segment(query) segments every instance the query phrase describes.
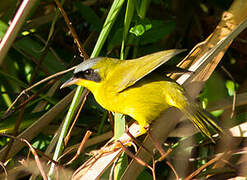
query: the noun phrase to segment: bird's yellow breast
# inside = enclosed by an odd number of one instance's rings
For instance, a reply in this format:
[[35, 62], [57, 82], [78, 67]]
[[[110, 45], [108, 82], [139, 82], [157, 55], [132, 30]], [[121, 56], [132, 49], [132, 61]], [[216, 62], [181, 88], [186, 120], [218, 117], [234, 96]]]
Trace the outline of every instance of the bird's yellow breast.
[[187, 102], [184, 98], [186, 98], [183, 94], [183, 89], [179, 85], [172, 81], [168, 81], [161, 77], [153, 76], [147, 76], [133, 85], [124, 90], [120, 92], [113, 92], [110, 85], [106, 82], [101, 84], [97, 91], [93, 93], [97, 102], [103, 107], [108, 110], [113, 112], [117, 112], [128, 115], [138, 121], [138, 123], [144, 126], [148, 124], [153, 120], [157, 118], [163, 111], [172, 106], [178, 107], [184, 106], [183, 104]]

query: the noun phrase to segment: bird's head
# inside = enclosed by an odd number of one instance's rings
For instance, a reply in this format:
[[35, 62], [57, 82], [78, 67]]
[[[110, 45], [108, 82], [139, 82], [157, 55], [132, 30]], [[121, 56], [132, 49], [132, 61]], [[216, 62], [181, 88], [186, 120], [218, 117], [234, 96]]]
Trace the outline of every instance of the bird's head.
[[78, 85], [83, 86], [87, 88], [91, 91], [93, 91], [96, 86], [97, 86], [105, 80], [111, 69], [112, 70], [117, 65], [119, 60], [111, 58], [101, 57], [97, 57], [83, 62], [75, 67], [74, 73], [73, 77], [66, 81], [60, 88], [63, 88], [72, 85]]

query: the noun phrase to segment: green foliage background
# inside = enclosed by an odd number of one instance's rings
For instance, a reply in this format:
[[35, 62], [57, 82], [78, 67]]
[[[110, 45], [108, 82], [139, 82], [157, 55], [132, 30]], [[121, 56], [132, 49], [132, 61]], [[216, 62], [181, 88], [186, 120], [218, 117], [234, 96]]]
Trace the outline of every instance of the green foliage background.
[[[194, 0], [190, 1], [182, 0], [157, 0], [143, 1], [139, 0], [131, 1], [124, 1], [116, 20], [108, 34], [101, 50], [98, 56], [107, 56], [125, 59], [130, 59], [161, 50], [176, 48], [191, 49], [198, 43], [206, 39], [214, 29], [218, 22], [223, 11], [228, 9], [233, 0]], [[23, 89], [48, 76], [78, 64], [83, 60], [65, 23], [63, 17], [59, 14], [53, 32], [50, 27], [54, 20], [56, 12], [56, 6], [53, 0], [43, 0], [37, 2], [0, 67], [0, 115], [3, 116], [4, 112]], [[246, 46], [246, 37], [242, 36], [234, 43], [225, 55], [221, 64], [234, 76], [234, 81], [219, 67], [214, 74], [206, 84], [200, 96], [204, 106], [213, 102], [232, 96], [235, 90], [244, 91], [246, 87], [246, 52], [240, 46]], [[113, 1], [96, 0], [92, 1], [74, 0], [65, 2], [63, 6], [73, 25], [88, 55], [92, 52]], [[73, 74], [69, 73], [57, 79], [58, 84], [53, 83], [40, 85], [30, 92], [29, 95], [37, 94], [35, 98], [26, 105], [18, 133], [28, 127], [69, 93], [73, 87], [60, 90], [58, 86]], [[98, 105], [90, 94], [89, 95], [69, 142], [68, 147], [80, 142], [87, 129], [93, 131], [93, 136], [112, 130], [112, 123], [107, 120], [107, 112]], [[55, 132], [66, 114], [66, 108], [64, 112], [57, 116], [47, 128], [42, 130], [39, 136], [31, 141], [35, 147], [42, 150], [46, 149]], [[0, 38], [2, 38], [8, 27], [8, 23], [13, 17], [20, 2], [15, 0], [0, 2]], [[15, 123], [21, 110], [18, 106], [24, 98], [15, 107], [15, 111], [3, 121], [0, 122], [0, 132], [13, 133]], [[232, 124], [238, 124], [245, 121], [245, 108], [237, 108]], [[161, 165], [157, 170], [158, 178], [163, 179], [172, 174], [167, 166]], [[71, 168], [75, 169], [87, 158], [84, 153], [78, 160], [74, 162]], [[12, 157], [12, 162], [16, 162], [19, 156], [27, 156], [27, 148]], [[230, 112], [221, 110], [220, 111], [212, 113], [220, 119]], [[3, 147], [10, 139], [0, 138], [0, 146]], [[88, 151], [101, 147], [102, 143], [86, 149]], [[168, 63], [175, 66], [180, 59], [175, 59]], [[17, 164], [9, 163], [8, 167], [12, 168]], [[47, 38], [52, 31], [51, 39], [47, 43]], [[177, 142], [178, 138], [171, 138], [171, 142]], [[146, 180], [153, 177], [145, 175]], [[191, 168], [186, 174], [196, 169]], [[48, 94], [51, 89], [55, 90]], [[150, 172], [146, 171], [141, 176], [145, 174]], [[197, 165], [201, 163], [196, 161]]]

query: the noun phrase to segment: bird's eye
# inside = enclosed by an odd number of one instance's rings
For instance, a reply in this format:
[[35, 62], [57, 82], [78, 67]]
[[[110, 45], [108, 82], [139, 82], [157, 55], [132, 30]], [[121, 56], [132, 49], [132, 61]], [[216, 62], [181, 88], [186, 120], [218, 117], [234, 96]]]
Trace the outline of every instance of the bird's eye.
[[97, 82], [100, 82], [101, 79], [97, 69], [96, 70], [94, 69], [89, 69], [91, 68], [87, 69], [86, 70], [75, 73], [74, 77], [77, 77], [82, 79], [89, 80]]
[[84, 73], [86, 75], [90, 75], [92, 71], [91, 69], [87, 69], [89, 70], [85, 70]]

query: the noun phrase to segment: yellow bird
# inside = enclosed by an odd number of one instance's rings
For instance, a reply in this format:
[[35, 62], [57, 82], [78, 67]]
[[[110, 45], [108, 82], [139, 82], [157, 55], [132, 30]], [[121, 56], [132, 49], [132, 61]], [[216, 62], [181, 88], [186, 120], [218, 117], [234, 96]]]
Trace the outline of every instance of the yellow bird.
[[211, 134], [208, 128], [210, 126], [217, 130], [222, 132], [221, 128], [211, 119], [207, 117], [197, 104], [191, 101], [190, 98], [182, 87], [174, 81], [164, 77], [154, 72], [150, 73], [153, 71], [171, 58], [184, 50], [178, 50], [174, 49], [155, 53], [131, 60], [121, 60], [113, 58], [103, 57], [94, 58], [83, 62], [75, 67], [74, 73], [73, 77], [64, 83], [61, 88], [74, 84], [85, 87], [92, 92], [96, 100], [101, 106], [110, 111], [128, 115], [137, 121], [140, 126], [141, 134], [146, 132], [145, 127], [158, 117], [159, 117], [162, 112], [170, 107], [175, 107], [181, 110], [193, 123], [205, 135], [211, 139]]

